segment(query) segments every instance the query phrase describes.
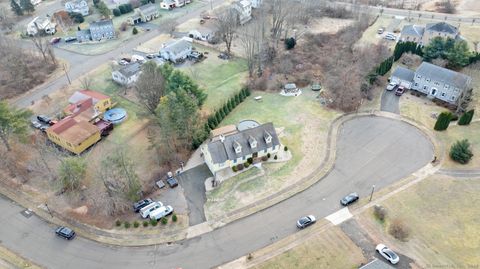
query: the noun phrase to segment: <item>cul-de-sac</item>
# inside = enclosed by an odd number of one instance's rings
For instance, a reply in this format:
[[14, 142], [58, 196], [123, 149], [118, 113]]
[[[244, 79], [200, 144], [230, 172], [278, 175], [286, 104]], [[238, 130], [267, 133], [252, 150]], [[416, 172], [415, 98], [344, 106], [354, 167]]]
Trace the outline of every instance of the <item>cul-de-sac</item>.
[[480, 24], [480, 1], [471, 0], [1, 0], [0, 5], [0, 268], [98, 269], [121, 268], [194, 269], [438, 269], [480, 269]]

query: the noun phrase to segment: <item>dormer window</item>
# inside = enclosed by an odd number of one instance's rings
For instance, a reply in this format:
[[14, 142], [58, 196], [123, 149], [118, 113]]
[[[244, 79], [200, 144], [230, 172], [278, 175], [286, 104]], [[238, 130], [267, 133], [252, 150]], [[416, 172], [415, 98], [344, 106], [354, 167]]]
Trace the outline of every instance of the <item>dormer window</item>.
[[257, 147], [257, 141], [253, 136], [249, 136], [248, 141], [250, 145], [251, 148], [254, 149]]
[[264, 138], [266, 143], [269, 144], [272, 142], [272, 138], [271, 134], [267, 131], [265, 131], [264, 134]]
[[234, 149], [237, 154], [240, 154], [242, 150], [242, 147], [240, 143], [236, 141], [234, 141], [233, 144]]

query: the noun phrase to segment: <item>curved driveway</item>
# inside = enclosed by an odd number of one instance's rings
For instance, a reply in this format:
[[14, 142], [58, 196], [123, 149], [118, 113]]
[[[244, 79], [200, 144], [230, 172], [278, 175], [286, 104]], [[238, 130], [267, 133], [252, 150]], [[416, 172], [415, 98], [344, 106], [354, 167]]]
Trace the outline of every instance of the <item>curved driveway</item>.
[[432, 159], [433, 151], [431, 143], [418, 129], [403, 122], [379, 117], [367, 116], [348, 121], [340, 130], [337, 147], [337, 160], [331, 173], [309, 189], [276, 205], [201, 236], [168, 245], [141, 247], [116, 247], [104, 245], [81, 238], [69, 242], [54, 236], [52, 228], [36, 216], [25, 218], [19, 214], [21, 208], [10, 204], [0, 198], [0, 239], [2, 244], [39, 264], [51, 268], [181, 268], [188, 269], [209, 268], [229, 261], [270, 244], [277, 240], [296, 232], [295, 222], [301, 215], [312, 214], [322, 218], [340, 209], [339, 198], [352, 191], [357, 191], [361, 197], [367, 197], [374, 183], [377, 189], [387, 186], [419, 169]]

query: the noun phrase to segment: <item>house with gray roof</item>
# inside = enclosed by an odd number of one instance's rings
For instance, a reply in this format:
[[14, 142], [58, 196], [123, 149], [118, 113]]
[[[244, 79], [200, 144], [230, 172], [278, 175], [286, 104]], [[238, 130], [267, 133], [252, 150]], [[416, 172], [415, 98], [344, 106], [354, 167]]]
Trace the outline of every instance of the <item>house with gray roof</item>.
[[400, 85], [408, 89], [412, 88], [413, 81], [415, 74], [415, 72], [407, 68], [400, 66], [398, 66], [392, 73], [391, 78], [390, 76], [390, 81], [396, 83], [394, 84]]
[[112, 39], [116, 37], [115, 29], [112, 20], [104, 20], [90, 23], [89, 29], [85, 29], [78, 31], [76, 35], [79, 42], [83, 42], [91, 40], [95, 41], [99, 41], [103, 39]]
[[436, 37], [448, 38], [457, 39], [461, 38], [458, 28], [452, 25], [445, 22], [439, 22], [437, 23], [429, 23], [425, 26], [413, 25], [407, 25], [403, 28], [401, 33], [400, 40], [405, 42], [408, 41], [412, 41], [424, 46], [428, 45], [431, 40]]
[[122, 85], [127, 86], [125, 85], [130, 85], [136, 82], [141, 72], [141, 66], [138, 62], [127, 65], [121, 68], [112, 72], [112, 79], [119, 84]]
[[219, 171], [228, 168], [247, 162], [248, 158], [260, 158], [269, 154], [276, 154], [280, 148], [280, 142], [272, 122], [270, 122], [251, 128], [228, 135], [220, 135], [218, 139], [214, 139], [206, 145], [202, 146], [201, 149], [206, 164], [214, 175]]
[[163, 59], [170, 61], [174, 63], [180, 62], [184, 60], [189, 56], [193, 49], [191, 38], [184, 38], [174, 41], [172, 41], [166, 44], [161, 48], [159, 53]]
[[140, 23], [144, 23], [152, 20], [159, 17], [159, 11], [156, 5], [152, 3], [148, 3], [150, 4], [143, 5], [135, 9], [135, 13], [127, 19], [127, 21], [130, 25], [134, 25]]

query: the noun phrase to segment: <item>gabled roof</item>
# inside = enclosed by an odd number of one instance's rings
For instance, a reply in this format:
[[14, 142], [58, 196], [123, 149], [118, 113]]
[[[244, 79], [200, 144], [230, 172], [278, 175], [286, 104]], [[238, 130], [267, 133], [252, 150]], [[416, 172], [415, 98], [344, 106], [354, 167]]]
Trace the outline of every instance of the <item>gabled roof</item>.
[[141, 67], [139, 63], [133, 63], [128, 65], [127, 65], [118, 70], [118, 72], [122, 74], [125, 77], [130, 77], [138, 73], [141, 69]]
[[79, 101], [91, 98], [93, 99], [93, 104], [96, 104], [99, 100], [103, 100], [111, 98], [110, 97], [98, 92], [90, 90], [79, 90], [81, 91], [76, 91], [68, 100], [68, 101], [70, 104], [79, 102]]
[[[225, 137], [223, 142], [219, 140], [211, 142], [207, 145], [209, 151], [212, 158], [213, 163], [223, 163], [228, 160], [235, 160], [242, 157], [274, 147], [280, 144], [279, 140], [274, 127], [272, 123], [267, 123], [262, 125], [233, 134]], [[250, 146], [248, 139], [255, 138], [257, 145], [253, 150]], [[272, 136], [272, 142], [267, 144], [264, 137], [266, 132]], [[236, 154], [234, 145], [241, 145], [241, 152]]]
[[399, 66], [394, 70], [394, 71], [391, 76], [394, 77], [396, 77], [402, 80], [412, 82], [414, 78], [415, 74], [415, 72], [407, 68], [406, 68]]
[[188, 41], [184, 39], [180, 39], [178, 40], [177, 40], [167, 44], [164, 48], [161, 49], [161, 51], [167, 51], [175, 55], [180, 53], [187, 49], [191, 48], [192, 46], [191, 42]]
[[89, 27], [90, 29], [90, 31], [109, 31], [113, 30], [114, 32], [114, 26], [112, 21], [111, 19], [109, 20], [103, 20], [90, 23]]
[[401, 35], [412, 35], [420, 37], [422, 37], [424, 33], [425, 29], [425, 27], [416, 25], [405, 25], [402, 30]]
[[99, 131], [99, 129], [95, 126], [86, 121], [76, 121], [72, 116], [68, 116], [54, 125], [47, 130], [56, 134], [75, 146], [79, 144], [87, 139]]
[[420, 75], [431, 79], [437, 81], [456, 87], [460, 89], [466, 89], [469, 85], [471, 81], [471, 77], [445, 68], [443, 68], [427, 62], [423, 62], [416, 70], [416, 75]]
[[151, 3], [145, 5], [143, 5], [138, 8], [144, 15], [149, 15], [154, 14], [159, 11], [158, 10], [155, 4]]
[[65, 112], [74, 113], [80, 113], [86, 110], [92, 106], [93, 104], [93, 100], [92, 98], [89, 98], [78, 101], [79, 102], [69, 104], [64, 110]]
[[436, 23], [428, 23], [426, 26], [426, 30], [431, 31], [446, 33], [453, 34], [458, 34], [458, 28], [445, 22], [440, 22]]

